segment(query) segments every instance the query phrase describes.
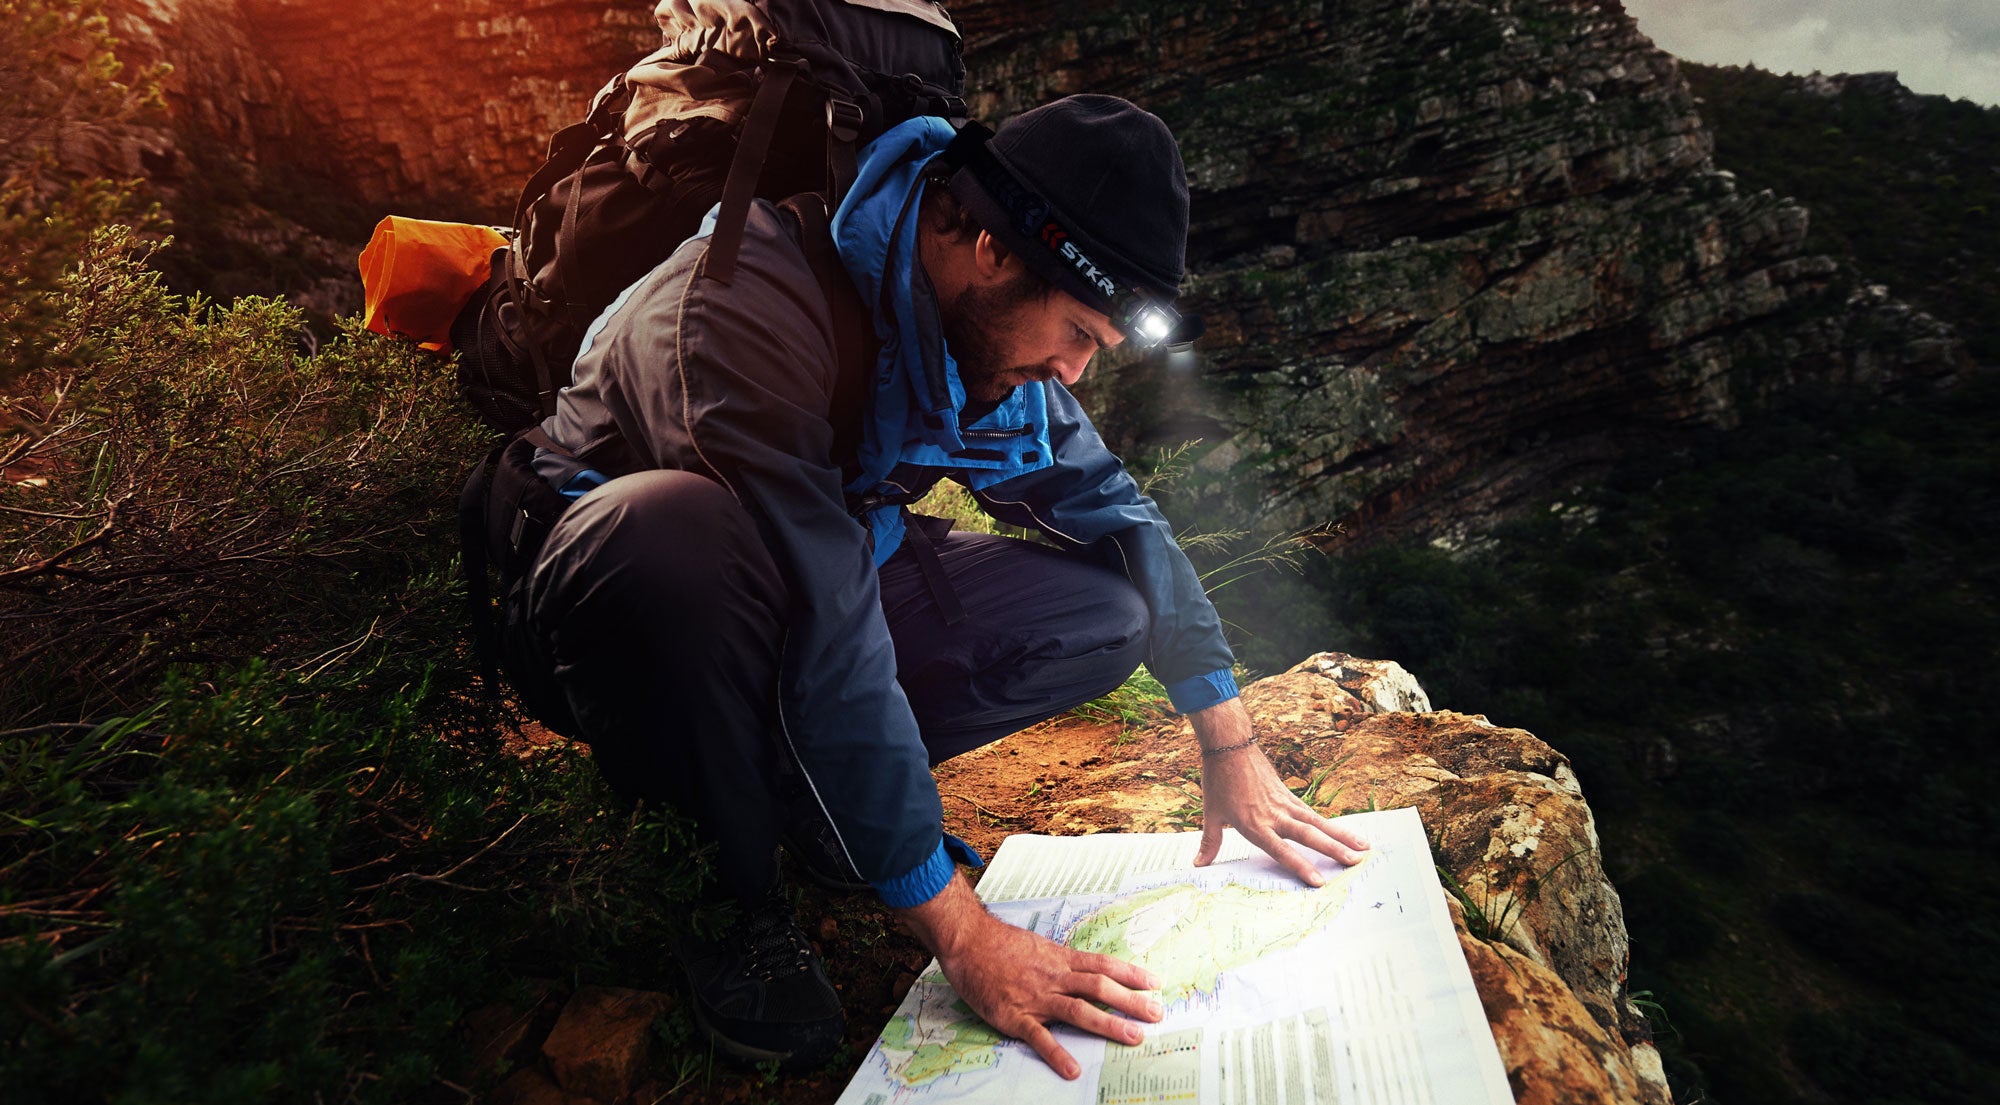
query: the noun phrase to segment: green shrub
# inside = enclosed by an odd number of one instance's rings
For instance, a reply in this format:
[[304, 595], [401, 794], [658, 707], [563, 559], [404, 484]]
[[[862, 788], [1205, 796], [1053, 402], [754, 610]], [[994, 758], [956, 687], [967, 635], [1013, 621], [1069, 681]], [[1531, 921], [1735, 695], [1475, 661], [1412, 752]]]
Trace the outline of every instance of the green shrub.
[[[370, 692], [373, 707], [353, 714], [330, 707], [330, 691], [255, 664], [205, 683], [170, 680], [157, 709], [94, 727], [50, 726], [0, 745], [0, 800], [11, 815], [0, 829], [0, 990], [17, 998], [0, 1006], [0, 1073], [13, 1101], [237, 1101], [268, 1098], [398, 1100], [459, 1072], [454, 1025], [466, 1010], [499, 997], [523, 969], [596, 971], [637, 931], [663, 941], [697, 886], [696, 858], [681, 824], [621, 811], [573, 755], [523, 763], [507, 757], [468, 755], [422, 725], [425, 685]], [[388, 669], [359, 663], [345, 674], [349, 691]]]
[[454, 561], [453, 492], [479, 447], [440, 361], [347, 323], [339, 338], [308, 353], [296, 310], [253, 298], [225, 307], [167, 294], [130, 231], [100, 230], [58, 288], [46, 357], [6, 398], [0, 490], [0, 811], [0, 1079], [10, 1101], [400, 1100], [434, 1095], [458, 1078], [459, 1016], [536, 975], [667, 985], [662, 947], [688, 915], [702, 864], [683, 823], [625, 808], [567, 746], [523, 762], [493, 748], [505, 711], [469, 691]]
[[1958, 1049], [1912, 1028], [1898, 1012], [1890, 1008], [1870, 1007], [1828, 1012], [1804, 1012], [1793, 1019], [1786, 1034], [1789, 1049], [1812, 1081], [1841, 1100], [1874, 1102], [1891, 1105], [1968, 1105], [1985, 1100], [1990, 1089]]
[[63, 142], [115, 132], [164, 109], [160, 85], [168, 67], [158, 66], [127, 74], [116, 55], [117, 39], [109, 33], [102, 0], [0, 0], [0, 388], [32, 367], [62, 362], [43, 336], [62, 311], [55, 302], [58, 281], [94, 229], [115, 224], [151, 225], [155, 217], [140, 182], [92, 179], [59, 162], [57, 152]]
[[448, 605], [451, 491], [478, 442], [439, 361], [403, 342], [367, 333], [349, 319], [340, 338], [309, 355], [300, 347], [301, 315], [282, 301], [247, 298], [227, 307], [167, 293], [146, 263], [149, 249], [120, 227], [94, 233], [87, 251], [62, 282], [46, 342], [63, 365], [25, 374], [0, 409], [12, 431], [0, 440], [0, 618], [11, 662], [0, 666], [0, 693], [19, 723], [132, 709], [174, 662], [262, 656], [281, 669], [307, 672], [351, 648], [452, 636], [456, 621]]

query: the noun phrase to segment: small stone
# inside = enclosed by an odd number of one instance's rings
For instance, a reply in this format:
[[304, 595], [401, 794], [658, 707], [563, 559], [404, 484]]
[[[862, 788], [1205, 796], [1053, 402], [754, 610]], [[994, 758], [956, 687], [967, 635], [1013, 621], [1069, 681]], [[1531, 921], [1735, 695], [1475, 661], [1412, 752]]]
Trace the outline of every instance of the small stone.
[[653, 1021], [671, 1006], [672, 999], [665, 994], [611, 987], [582, 987], [571, 997], [541, 1050], [563, 1091], [608, 1102], [628, 1096], [645, 1069], [653, 1033]]
[[828, 944], [834, 943], [838, 936], [838, 925], [835, 919], [831, 917], [825, 917], [818, 927], [818, 934], [821, 940]]

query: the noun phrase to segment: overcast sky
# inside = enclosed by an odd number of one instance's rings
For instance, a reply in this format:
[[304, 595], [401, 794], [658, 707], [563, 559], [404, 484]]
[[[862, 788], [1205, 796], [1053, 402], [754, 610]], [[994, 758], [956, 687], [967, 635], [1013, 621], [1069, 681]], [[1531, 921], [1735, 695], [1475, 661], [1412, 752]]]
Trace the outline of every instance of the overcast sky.
[[1660, 48], [1686, 59], [1719, 64], [1754, 63], [1767, 70], [1791, 73], [1896, 71], [1911, 90], [1964, 98], [1987, 104], [2000, 104], [2000, 0], [1623, 0], [1625, 8]]

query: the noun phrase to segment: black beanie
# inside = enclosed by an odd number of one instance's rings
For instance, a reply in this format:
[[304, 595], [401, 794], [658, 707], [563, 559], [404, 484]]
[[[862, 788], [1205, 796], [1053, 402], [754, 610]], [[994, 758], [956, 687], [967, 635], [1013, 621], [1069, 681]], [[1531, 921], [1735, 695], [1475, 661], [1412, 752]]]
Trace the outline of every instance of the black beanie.
[[[1159, 301], [1172, 303], [1183, 275], [1189, 206], [1184, 167], [1173, 135], [1163, 121], [1126, 100], [1108, 95], [1074, 95], [1026, 112], [1003, 125], [986, 144], [995, 160], [1048, 204], [1051, 214], [1092, 264], [1106, 271], [1119, 287], [1137, 286]], [[949, 189], [983, 227], [1039, 275], [1090, 306], [1107, 309], [1108, 296], [1088, 279], [1089, 267], [1066, 261], [1038, 235], [1041, 227], [1023, 226], [1020, 207], [1009, 211], [967, 165], [950, 178]]]

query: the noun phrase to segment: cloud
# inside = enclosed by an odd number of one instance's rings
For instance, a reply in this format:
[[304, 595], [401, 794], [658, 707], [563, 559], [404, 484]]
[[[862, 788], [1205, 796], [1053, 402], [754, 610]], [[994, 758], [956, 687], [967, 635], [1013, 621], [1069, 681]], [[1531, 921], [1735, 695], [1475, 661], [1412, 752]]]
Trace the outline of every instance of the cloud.
[[1690, 60], [1726, 64], [1752, 63], [1782, 72], [1854, 72], [1896, 70], [1913, 90], [1968, 98], [1986, 104], [2000, 103], [2000, 3], [1990, 0], [1739, 0], [1624, 0], [1624, 7], [1660, 48]]

